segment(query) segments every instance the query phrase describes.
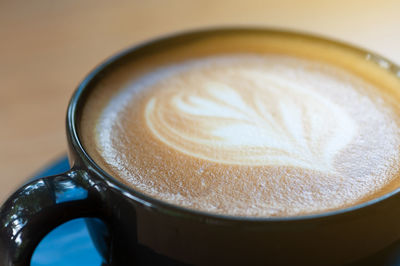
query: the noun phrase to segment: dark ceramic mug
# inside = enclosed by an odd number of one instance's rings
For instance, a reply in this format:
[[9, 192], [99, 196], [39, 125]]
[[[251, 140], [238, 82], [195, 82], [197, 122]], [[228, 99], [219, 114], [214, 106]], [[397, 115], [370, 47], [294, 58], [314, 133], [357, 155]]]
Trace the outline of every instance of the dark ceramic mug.
[[[221, 29], [187, 33], [160, 39], [130, 49], [104, 62], [85, 78], [73, 96], [68, 109], [67, 118], [67, 135], [69, 147], [69, 158], [72, 169], [64, 174], [39, 179], [24, 185], [7, 200], [1, 208], [0, 219], [0, 265], [28, 265], [33, 251], [44, 235], [63, 222], [78, 217], [98, 217], [108, 226], [106, 231], [94, 219], [87, 223], [97, 247], [108, 264], [117, 265], [142, 264], [157, 264], [172, 265], [184, 263], [195, 264], [325, 264], [340, 264], [350, 262], [374, 253], [400, 238], [400, 194], [398, 190], [377, 199], [346, 209], [314, 215], [283, 218], [265, 218], [231, 217], [191, 210], [163, 202], [145, 195], [125, 185], [105, 172], [92, 160], [83, 147], [79, 135], [79, 118], [86, 100], [104, 75], [112, 71], [115, 66], [130, 61], [157, 50], [218, 35], [240, 34], [282, 34], [283, 32], [266, 29]], [[363, 50], [325, 39], [296, 33], [284, 32], [290, 35], [306, 37], [349, 49], [357, 53], [365, 54], [366, 60], [385, 61], [395, 76], [399, 68], [387, 60]]]

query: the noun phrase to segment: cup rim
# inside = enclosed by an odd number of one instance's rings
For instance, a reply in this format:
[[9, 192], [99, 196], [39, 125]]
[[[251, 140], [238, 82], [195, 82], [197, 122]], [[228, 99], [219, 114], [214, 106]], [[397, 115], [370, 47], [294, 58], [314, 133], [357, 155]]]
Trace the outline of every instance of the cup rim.
[[84, 163], [84, 167], [93, 172], [104, 181], [109, 186], [118, 191], [125, 196], [155, 211], [174, 216], [191, 219], [200, 220], [211, 223], [219, 222], [228, 223], [264, 223], [287, 222], [296, 222], [309, 220], [322, 219], [335, 216], [351, 214], [389, 198], [396, 194], [400, 191], [400, 187], [379, 197], [370, 200], [356, 205], [341, 209], [333, 210], [320, 213], [282, 217], [262, 217], [225, 215], [192, 209], [170, 203], [154, 198], [134, 189], [106, 172], [91, 158], [84, 148], [78, 133], [78, 117], [82, 109], [85, 97], [90, 89], [90, 87], [105, 71], [110, 69], [119, 62], [128, 56], [134, 53], [140, 53], [140, 51], [147, 47], [168, 43], [180, 38], [205, 36], [213, 34], [251, 33], [266, 34], [282, 34], [300, 37], [323, 42], [349, 49], [356, 53], [364, 55], [366, 60], [370, 60], [374, 62], [378, 65], [394, 73], [400, 79], [400, 67], [388, 59], [366, 49], [334, 39], [316, 34], [293, 30], [278, 28], [261, 27], [257, 26], [245, 27], [240, 26], [238, 27], [215, 27], [181, 31], [169, 34], [140, 43], [123, 50], [108, 58], [95, 67], [80, 83], [73, 94], [70, 100], [67, 111], [66, 124], [67, 138], [73, 149]]

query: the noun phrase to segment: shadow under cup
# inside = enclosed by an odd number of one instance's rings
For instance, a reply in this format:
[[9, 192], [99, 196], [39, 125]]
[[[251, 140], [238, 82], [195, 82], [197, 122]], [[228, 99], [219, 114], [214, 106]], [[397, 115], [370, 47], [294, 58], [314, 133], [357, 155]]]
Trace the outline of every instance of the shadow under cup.
[[356, 54], [361, 54], [392, 73], [395, 79], [399, 69], [385, 59], [363, 50], [325, 39], [296, 33], [265, 29], [217, 29], [180, 34], [150, 42], [127, 50], [101, 64], [80, 84], [69, 105], [67, 119], [67, 135], [69, 147], [69, 158], [72, 168], [69, 172], [56, 176], [43, 178], [24, 185], [7, 200], [1, 209], [0, 250], [1, 262], [5, 265], [27, 265], [35, 247], [42, 237], [56, 226], [68, 220], [78, 217], [97, 217], [103, 220], [108, 228], [109, 234], [105, 234], [101, 225], [88, 222], [89, 229], [106, 262], [114, 265], [145, 264], [236, 264], [269, 264], [273, 265], [286, 264], [341, 264], [351, 262], [377, 252], [400, 238], [400, 196], [397, 190], [353, 207], [313, 215], [274, 218], [270, 217], [262, 218], [219, 215], [185, 208], [155, 199], [137, 191], [110, 175], [96, 164], [97, 159], [90, 157], [84, 147], [89, 143], [82, 142], [81, 129], [82, 112], [103, 78], [128, 62], [133, 62], [161, 50], [202, 41], [206, 39], [234, 36], [286, 36], [298, 41], [304, 39], [344, 48]]

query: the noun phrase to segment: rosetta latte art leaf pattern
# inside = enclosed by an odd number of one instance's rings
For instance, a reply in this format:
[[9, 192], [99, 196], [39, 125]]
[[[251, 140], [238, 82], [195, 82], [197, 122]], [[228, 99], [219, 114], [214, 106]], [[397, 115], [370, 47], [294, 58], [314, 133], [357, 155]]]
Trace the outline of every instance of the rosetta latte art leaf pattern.
[[192, 156], [225, 164], [292, 166], [327, 172], [334, 172], [333, 162], [338, 152], [351, 142], [357, 130], [357, 125], [347, 113], [330, 99], [324, 96], [309, 84], [299, 84], [271, 73], [271, 69], [253, 63], [245, 67], [221, 61], [220, 65], [212, 65], [212, 71], [200, 65], [189, 70], [181, 70], [162, 80], [163, 90], [153, 96], [146, 105], [145, 118], [148, 127], [157, 138], [170, 147]]
[[[219, 214], [255, 217], [284, 217], [311, 214], [346, 208], [376, 198], [398, 188], [400, 134], [398, 98], [399, 83], [393, 85], [393, 93], [388, 95], [381, 85], [368, 83], [369, 71], [354, 75], [351, 65], [343, 69], [338, 66], [289, 55], [250, 54], [226, 54], [172, 61], [155, 67], [144, 74], [133, 75], [137, 69], [135, 64], [99, 86], [102, 92], [112, 92], [104, 107], [94, 102], [102, 110], [94, 122], [96, 138], [91, 155], [95, 155], [102, 168], [140, 192], [170, 203], [189, 208]], [[390, 74], [382, 74], [382, 81]]]

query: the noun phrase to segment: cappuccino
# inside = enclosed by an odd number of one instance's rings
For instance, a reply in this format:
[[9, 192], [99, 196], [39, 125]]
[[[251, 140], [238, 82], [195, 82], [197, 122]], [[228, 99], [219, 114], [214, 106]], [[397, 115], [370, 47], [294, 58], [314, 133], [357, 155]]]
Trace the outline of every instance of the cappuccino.
[[233, 216], [282, 217], [313, 214], [350, 207], [386, 194], [399, 186], [400, 141], [399, 98], [400, 82], [394, 73], [385, 68], [384, 61], [371, 60], [371, 56], [343, 45], [310, 37], [286, 33], [230, 33], [189, 40], [155, 49], [120, 65], [102, 77], [85, 104], [81, 120], [81, 138], [85, 148], [97, 164], [112, 176], [144, 194], [180, 206], [207, 212]]

